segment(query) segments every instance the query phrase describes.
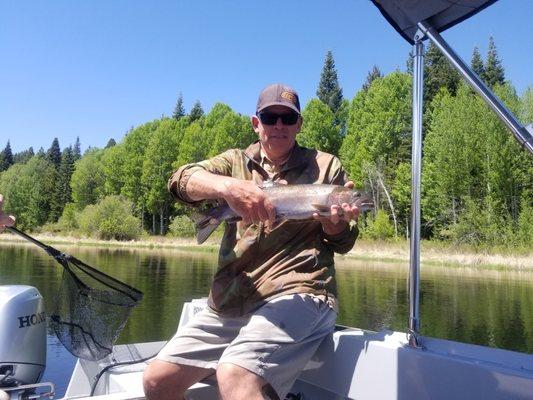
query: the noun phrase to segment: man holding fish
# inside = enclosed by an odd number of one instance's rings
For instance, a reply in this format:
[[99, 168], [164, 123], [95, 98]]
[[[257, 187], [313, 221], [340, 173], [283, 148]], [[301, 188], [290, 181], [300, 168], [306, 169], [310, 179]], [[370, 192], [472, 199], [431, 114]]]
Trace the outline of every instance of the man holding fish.
[[180, 167], [169, 180], [169, 190], [178, 201], [196, 207], [206, 200], [222, 200], [225, 204], [197, 217], [198, 241], [202, 242], [222, 220], [227, 222], [219, 253], [219, 265], [213, 280], [207, 308], [197, 314], [161, 351], [144, 372], [144, 388], [148, 399], [181, 399], [187, 389], [195, 383], [216, 373], [221, 399], [284, 399], [299, 373], [310, 359], [325, 336], [333, 331], [337, 312], [333, 257], [334, 253], [347, 253], [353, 246], [358, 233], [356, 223], [361, 208], [373, 206], [367, 198], [352, 190], [353, 182], [349, 181], [337, 157], [326, 153], [301, 147], [295, 141], [302, 124], [298, 94], [289, 86], [274, 84], [264, 88], [259, 97], [255, 115], [250, 118], [259, 139], [245, 150], [232, 149], [208, 160]]

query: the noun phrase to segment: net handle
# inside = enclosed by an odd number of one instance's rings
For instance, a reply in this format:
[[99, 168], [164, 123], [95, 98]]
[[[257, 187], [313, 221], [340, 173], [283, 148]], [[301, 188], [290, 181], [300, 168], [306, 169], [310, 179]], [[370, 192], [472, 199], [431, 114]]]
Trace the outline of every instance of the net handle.
[[14, 227], [6, 227], [7, 230], [18, 235], [31, 242], [38, 246], [44, 250], [51, 256], [57, 259], [61, 256], [62, 253], [58, 250], [39, 241]]

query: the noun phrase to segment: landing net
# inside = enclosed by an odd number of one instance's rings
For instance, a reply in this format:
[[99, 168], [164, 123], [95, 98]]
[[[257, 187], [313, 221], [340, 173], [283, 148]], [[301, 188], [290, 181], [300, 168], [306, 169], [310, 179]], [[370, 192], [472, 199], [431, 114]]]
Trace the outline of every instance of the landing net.
[[21, 236], [42, 248], [60, 264], [64, 267], [61, 285], [57, 295], [55, 308], [50, 315], [49, 325], [53, 330], [63, 345], [74, 355], [85, 360], [96, 361], [104, 358], [112, 353], [112, 347], [123, 329], [132, 310], [142, 300], [143, 294], [138, 290], [88, 265], [72, 256], [62, 253], [58, 250], [42, 243], [13, 227], [6, 228]]
[[80, 358], [88, 360], [99, 360], [109, 355], [112, 351], [112, 347], [126, 323], [131, 311], [142, 299], [142, 293], [136, 289], [105, 274], [91, 267], [72, 256], [64, 255], [61, 259], [55, 258], [64, 268], [62, 280], [54, 311], [50, 316], [50, 325], [61, 342], [71, 353]]

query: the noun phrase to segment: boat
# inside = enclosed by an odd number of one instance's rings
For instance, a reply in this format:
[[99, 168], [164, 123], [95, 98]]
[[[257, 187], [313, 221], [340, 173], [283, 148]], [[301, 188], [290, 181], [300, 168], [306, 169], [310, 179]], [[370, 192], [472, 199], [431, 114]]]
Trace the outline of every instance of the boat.
[[[533, 399], [533, 355], [423, 336], [419, 332], [420, 210], [420, 180], [422, 140], [424, 40], [431, 40], [472, 87], [487, 103], [507, 126], [521, 145], [533, 155], [533, 125], [523, 126], [503, 104], [468, 67], [439, 34], [492, 5], [497, 0], [371, 0], [396, 31], [413, 46], [413, 113], [412, 190], [409, 289], [409, 317], [406, 332], [383, 331], [375, 332], [339, 325], [322, 343], [293, 386], [287, 399], [318, 399], [322, 400], [361, 399]], [[150, 358], [163, 346], [164, 342], [116, 345], [111, 354], [99, 361], [79, 359], [72, 374], [64, 399], [132, 400], [145, 398], [142, 388], [142, 373]], [[23, 311], [15, 310], [12, 317], [16, 324], [35, 328], [35, 337], [27, 339], [36, 346], [28, 353], [22, 352], [27, 359], [16, 366], [0, 360], [0, 383], [6, 376], [24, 372], [37, 381], [42, 374], [38, 330], [43, 327], [38, 293], [32, 287], [2, 287], [0, 292], [9, 293], [10, 298], [24, 298], [24, 306], [31, 300], [34, 304], [33, 308]], [[0, 400], [26, 398], [53, 398], [53, 383], [27, 383], [0, 391]], [[217, 399], [216, 378], [209, 378], [189, 388], [186, 399]], [[206, 299], [195, 299], [185, 304], [180, 316], [179, 329], [196, 313], [206, 306]], [[0, 352], [2, 344], [11, 338], [0, 334]]]

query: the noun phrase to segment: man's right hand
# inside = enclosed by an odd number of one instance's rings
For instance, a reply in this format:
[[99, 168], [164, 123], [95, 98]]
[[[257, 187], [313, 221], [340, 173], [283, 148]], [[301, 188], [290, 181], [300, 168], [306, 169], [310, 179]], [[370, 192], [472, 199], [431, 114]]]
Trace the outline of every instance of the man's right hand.
[[259, 224], [259, 222], [268, 222], [268, 226], [273, 226], [275, 221], [275, 209], [271, 202], [262, 190], [252, 181], [234, 179], [232, 178], [224, 181], [224, 187], [223, 196], [228, 204], [238, 215], [242, 217], [244, 223], [248, 224], [250, 223]]
[[13, 226], [15, 223], [15, 217], [11, 215], [4, 214], [3, 209], [3, 196], [4, 195], [0, 194], [0, 232], [1, 232], [8, 226]]

